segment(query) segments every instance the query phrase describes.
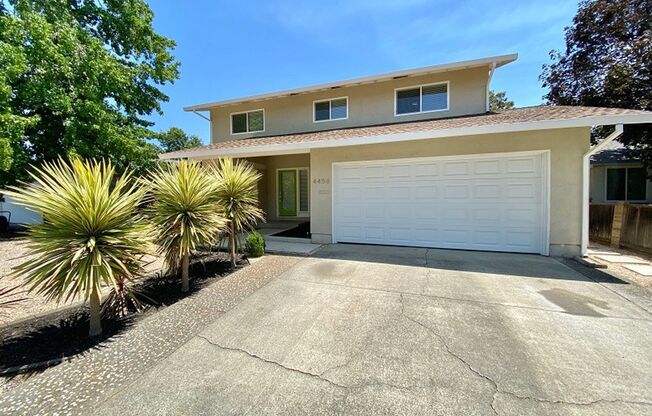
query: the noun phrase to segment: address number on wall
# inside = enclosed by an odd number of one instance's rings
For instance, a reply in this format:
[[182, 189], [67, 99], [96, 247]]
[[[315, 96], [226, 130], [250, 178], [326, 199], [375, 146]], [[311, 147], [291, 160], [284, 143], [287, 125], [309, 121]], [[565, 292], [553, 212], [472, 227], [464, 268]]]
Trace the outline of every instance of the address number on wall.
[[312, 181], [313, 184], [328, 184], [330, 183], [330, 179], [328, 178], [314, 178]]

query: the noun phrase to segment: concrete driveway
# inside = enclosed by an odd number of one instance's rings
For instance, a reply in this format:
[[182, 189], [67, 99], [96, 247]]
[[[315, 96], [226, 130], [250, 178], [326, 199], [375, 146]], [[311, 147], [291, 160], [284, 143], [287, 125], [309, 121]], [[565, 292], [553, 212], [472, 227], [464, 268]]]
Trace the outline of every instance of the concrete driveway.
[[198, 414], [391, 414], [536, 415], [652, 414], [652, 314], [606, 287], [591, 280], [554, 259], [529, 255], [347, 245], [332, 245], [303, 260], [242, 302], [166, 359], [96, 409], [97, 414], [127, 415]]

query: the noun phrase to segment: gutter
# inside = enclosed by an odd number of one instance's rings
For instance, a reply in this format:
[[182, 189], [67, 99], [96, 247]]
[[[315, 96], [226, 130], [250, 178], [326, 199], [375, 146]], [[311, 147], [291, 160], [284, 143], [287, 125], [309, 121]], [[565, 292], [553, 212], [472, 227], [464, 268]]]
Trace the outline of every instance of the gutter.
[[617, 124], [614, 131], [601, 142], [593, 147], [583, 155], [582, 164], [582, 216], [581, 239], [581, 256], [586, 257], [588, 249], [589, 239], [589, 203], [590, 169], [590, 157], [601, 151], [610, 143], [622, 135], [623, 131], [624, 131], [623, 124]]
[[489, 98], [490, 86], [491, 81], [497, 65], [496, 61], [493, 61], [491, 67], [490, 71], [489, 69], [488, 79], [486, 87], [486, 112], [490, 112], [490, 102]]

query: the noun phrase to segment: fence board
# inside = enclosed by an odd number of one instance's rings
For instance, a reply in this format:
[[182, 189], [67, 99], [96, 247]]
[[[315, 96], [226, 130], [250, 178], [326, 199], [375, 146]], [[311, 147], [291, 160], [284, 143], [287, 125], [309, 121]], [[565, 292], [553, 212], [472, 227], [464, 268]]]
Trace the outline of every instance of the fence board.
[[652, 207], [645, 205], [625, 205], [623, 228], [621, 236], [621, 246], [628, 247], [640, 250], [652, 252]]
[[589, 208], [589, 235], [591, 240], [607, 243], [611, 242], [611, 234], [614, 209], [614, 205], [610, 204], [591, 204]]

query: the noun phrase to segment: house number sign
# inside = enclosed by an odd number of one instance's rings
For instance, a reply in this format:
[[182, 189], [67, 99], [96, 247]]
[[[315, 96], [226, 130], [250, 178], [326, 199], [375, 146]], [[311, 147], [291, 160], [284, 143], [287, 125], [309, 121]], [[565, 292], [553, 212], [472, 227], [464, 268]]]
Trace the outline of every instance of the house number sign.
[[328, 184], [330, 183], [330, 179], [328, 178], [314, 178], [312, 182], [314, 184]]

